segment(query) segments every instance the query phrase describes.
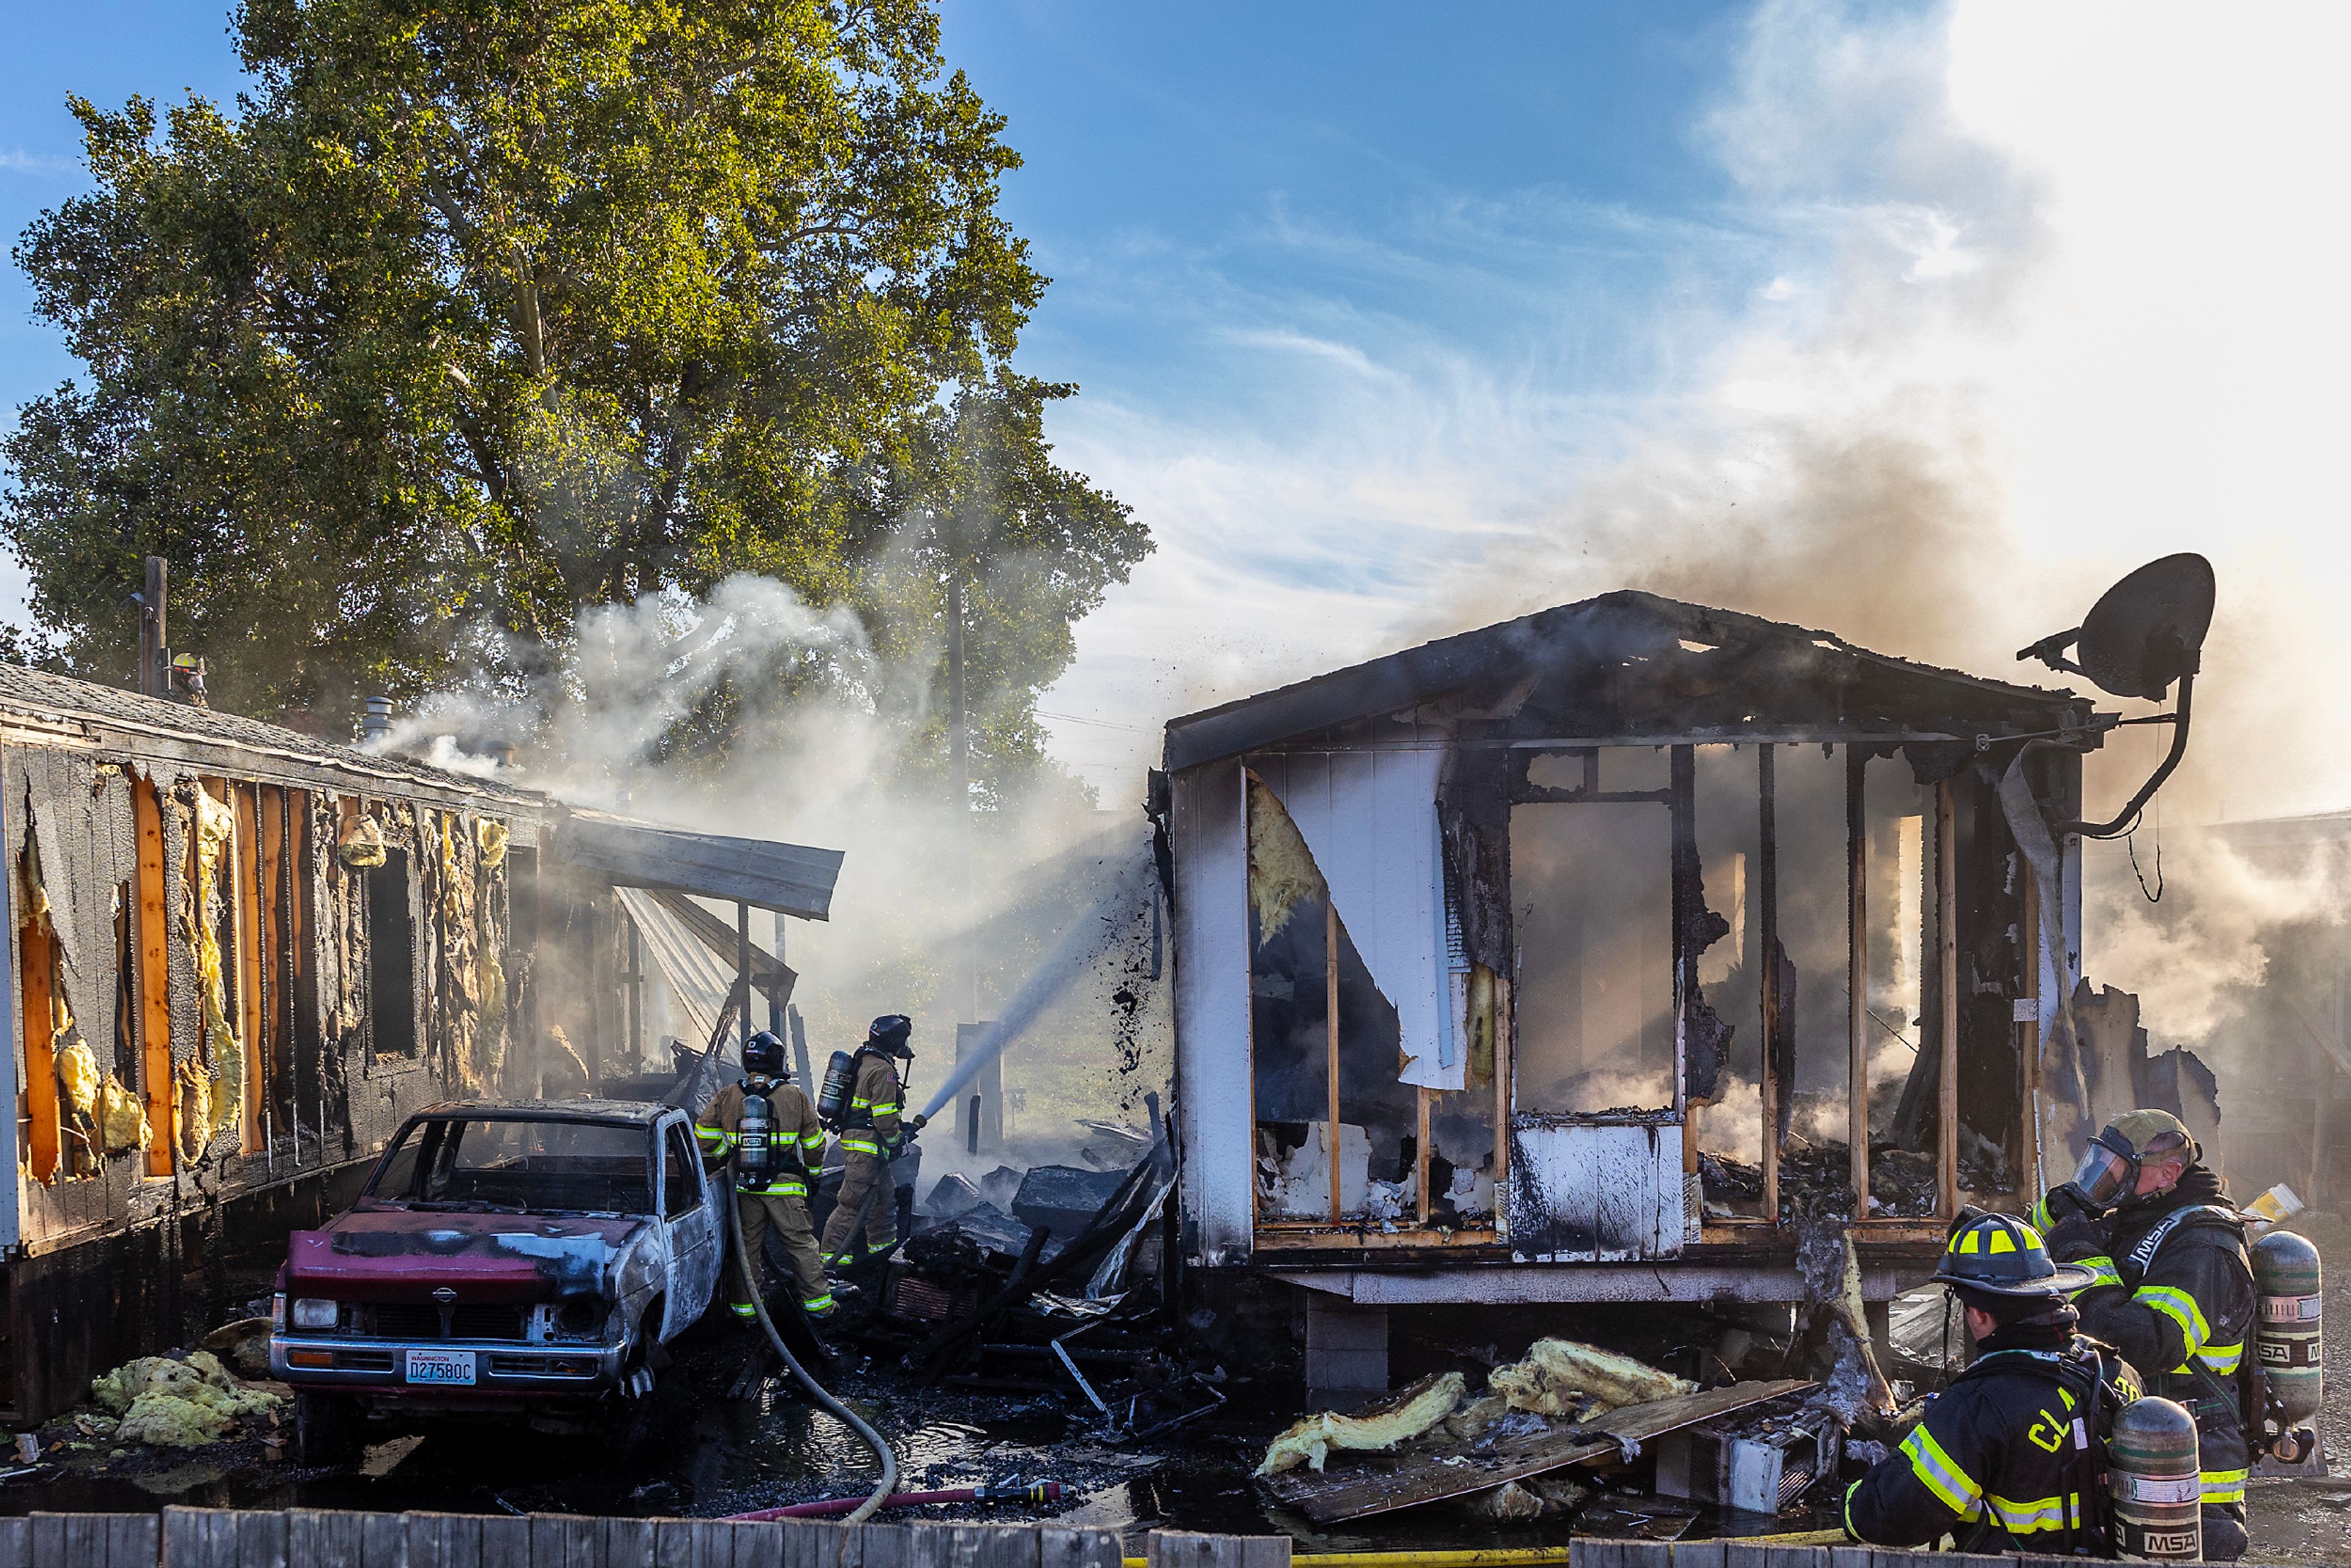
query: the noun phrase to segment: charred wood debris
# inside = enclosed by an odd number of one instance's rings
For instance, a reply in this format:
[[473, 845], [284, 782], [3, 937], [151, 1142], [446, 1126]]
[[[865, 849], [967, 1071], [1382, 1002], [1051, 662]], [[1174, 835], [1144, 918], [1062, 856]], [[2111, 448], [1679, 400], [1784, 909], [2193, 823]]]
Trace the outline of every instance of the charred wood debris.
[[1079, 1165], [999, 1166], [976, 1182], [960, 1173], [943, 1176], [929, 1187], [897, 1260], [881, 1278], [868, 1276], [845, 1321], [825, 1337], [902, 1375], [915, 1391], [935, 1387], [977, 1394], [1055, 1396], [1099, 1437], [1114, 1441], [1148, 1440], [1177, 1430], [1225, 1405], [1223, 1367], [1187, 1355], [1175, 1336], [1162, 1287], [1163, 1232], [1175, 1176], [1172, 1133], [1148, 1096], [1153, 1134], [1115, 1121], [1088, 1122]]

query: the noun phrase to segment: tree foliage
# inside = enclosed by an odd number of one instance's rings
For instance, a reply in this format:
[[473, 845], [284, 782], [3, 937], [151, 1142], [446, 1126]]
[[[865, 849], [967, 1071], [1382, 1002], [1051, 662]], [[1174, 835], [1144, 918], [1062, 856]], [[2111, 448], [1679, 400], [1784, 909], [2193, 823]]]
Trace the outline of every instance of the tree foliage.
[[1041, 411], [1075, 389], [1017, 373], [1008, 361], [1045, 282], [996, 207], [1000, 176], [1018, 165], [1001, 120], [942, 59], [935, 14], [919, 0], [247, 0], [235, 28], [254, 87], [230, 115], [204, 100], [104, 111], [75, 99], [95, 188], [37, 219], [16, 252], [89, 376], [26, 406], [11, 439], [4, 529], [31, 571], [35, 614], [78, 674], [128, 678], [142, 555], [172, 562], [172, 643], [204, 653], [225, 704], [344, 711], [366, 691], [405, 696], [463, 677], [523, 686], [561, 665], [581, 606], [703, 592], [738, 571], [774, 576], [816, 604], [852, 603], [924, 679], [935, 678], [942, 586], [950, 572], [972, 582], [975, 686], [1008, 756], [1035, 749], [1030, 698], [1070, 658], [1070, 628], [1150, 547], [1121, 505], [1051, 459]]

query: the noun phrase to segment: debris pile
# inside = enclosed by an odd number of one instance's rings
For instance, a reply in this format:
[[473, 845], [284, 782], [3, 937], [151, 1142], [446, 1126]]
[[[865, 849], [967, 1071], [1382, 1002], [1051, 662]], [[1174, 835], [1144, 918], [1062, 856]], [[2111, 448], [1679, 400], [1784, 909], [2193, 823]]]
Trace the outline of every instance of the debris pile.
[[[1534, 1343], [1522, 1359], [1493, 1369], [1485, 1390], [1473, 1395], [1459, 1372], [1438, 1373], [1352, 1414], [1322, 1412], [1298, 1422], [1272, 1441], [1255, 1474], [1270, 1500], [1322, 1524], [1425, 1504], [1452, 1500], [1482, 1519], [1510, 1521], [1575, 1512], [1595, 1504], [1597, 1471], [1622, 1471], [1660, 1437], [1777, 1401], [1792, 1404], [1813, 1385], [1802, 1380], [1735, 1383], [1708, 1391], [1626, 1355], [1582, 1343], [1547, 1337]], [[1647, 1511], [1685, 1521], [1689, 1512], [1667, 1507]]]
[[167, 1356], [140, 1357], [93, 1381], [92, 1393], [99, 1404], [117, 1419], [110, 1435], [119, 1442], [187, 1448], [207, 1446], [227, 1436], [245, 1417], [271, 1415], [284, 1404], [282, 1396], [239, 1382], [210, 1352], [197, 1351], [183, 1361]]

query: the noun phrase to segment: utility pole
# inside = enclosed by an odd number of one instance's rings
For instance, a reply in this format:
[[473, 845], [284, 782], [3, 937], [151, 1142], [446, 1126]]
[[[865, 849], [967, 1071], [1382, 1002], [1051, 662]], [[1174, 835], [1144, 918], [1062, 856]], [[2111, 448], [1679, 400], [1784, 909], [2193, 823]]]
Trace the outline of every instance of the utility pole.
[[969, 929], [974, 891], [969, 791], [970, 788], [966, 672], [965, 619], [962, 578], [959, 570], [948, 580], [946, 606], [950, 699], [949, 732], [951, 789], [954, 805], [957, 864], [955, 914], [965, 921], [967, 930], [960, 946], [959, 1006], [968, 1004], [968, 1015], [958, 1021], [978, 1022], [980, 1017], [975, 931]]

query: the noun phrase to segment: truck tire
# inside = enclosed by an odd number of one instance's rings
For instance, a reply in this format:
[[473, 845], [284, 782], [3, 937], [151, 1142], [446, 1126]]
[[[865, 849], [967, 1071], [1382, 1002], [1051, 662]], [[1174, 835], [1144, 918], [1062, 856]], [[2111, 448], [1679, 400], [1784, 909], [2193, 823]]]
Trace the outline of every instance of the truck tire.
[[306, 1468], [343, 1464], [354, 1459], [360, 1451], [359, 1432], [360, 1412], [356, 1402], [349, 1397], [305, 1391], [297, 1393], [295, 1415], [297, 1460]]

